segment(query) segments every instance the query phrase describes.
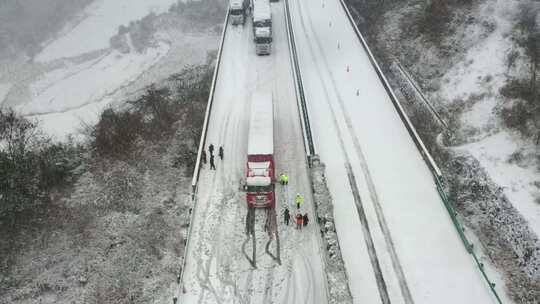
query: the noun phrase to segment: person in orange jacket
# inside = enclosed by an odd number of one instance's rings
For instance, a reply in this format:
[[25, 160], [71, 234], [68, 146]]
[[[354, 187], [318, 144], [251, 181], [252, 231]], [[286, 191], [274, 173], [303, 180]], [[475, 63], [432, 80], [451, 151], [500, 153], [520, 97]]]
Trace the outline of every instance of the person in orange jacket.
[[295, 216], [297, 227], [296, 225], [296, 229], [301, 229], [303, 224], [303, 217], [301, 213], [299, 211]]

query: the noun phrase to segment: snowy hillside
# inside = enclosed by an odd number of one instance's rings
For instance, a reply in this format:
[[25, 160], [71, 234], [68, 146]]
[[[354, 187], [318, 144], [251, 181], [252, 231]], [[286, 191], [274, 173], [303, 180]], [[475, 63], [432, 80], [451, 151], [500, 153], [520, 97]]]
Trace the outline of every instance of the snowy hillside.
[[[492, 263], [504, 274], [509, 293], [517, 303], [538, 303], [540, 296], [536, 291], [540, 285], [540, 243], [538, 239], [540, 232], [540, 148], [538, 138], [540, 113], [534, 99], [537, 83], [534, 41], [540, 40], [538, 15], [540, 5], [533, 1], [432, 1], [428, 3], [412, 0], [396, 3], [379, 4], [374, 1], [350, 1], [361, 28], [366, 32], [372, 45], [379, 51], [377, 55], [384, 64], [395, 87], [399, 88], [413, 121], [448, 176], [448, 183], [457, 209], [475, 233]], [[435, 113], [444, 121], [439, 123]]]
[[82, 14], [85, 17], [77, 23], [63, 29], [58, 38], [46, 44], [45, 48], [35, 57], [35, 60], [42, 62], [48, 62], [56, 59], [76, 57], [93, 51], [107, 49], [109, 48], [109, 39], [117, 33], [119, 26], [127, 26], [130, 22], [141, 19], [150, 13], [159, 14], [166, 12], [172, 4], [177, 2], [177, 0], [119, 0], [115, 1], [95, 0], [92, 4], [88, 6]]
[[198, 6], [204, 6], [205, 1], [187, 5], [175, 0], [127, 1], [113, 1], [95, 0], [65, 25], [63, 29], [55, 34], [56, 38], [44, 43], [43, 48], [33, 59], [16, 58], [2, 63], [7, 66], [6, 72], [0, 72], [0, 104], [5, 107], [13, 107], [20, 113], [39, 120], [46, 132], [58, 139], [63, 139], [70, 135], [77, 135], [83, 126], [95, 123], [100, 112], [108, 106], [119, 104], [127, 97], [156, 81], [163, 79], [189, 65], [206, 63], [208, 52], [216, 49], [217, 33], [212, 27], [212, 18], [193, 24], [193, 16], [188, 15]]
[[[179, 262], [184, 253], [186, 224], [188, 217], [189, 178], [194, 166], [195, 142], [199, 139], [225, 7], [220, 0], [206, 0], [185, 2], [173, 0], [117, 1], [101, 0], [20, 0], [0, 2], [0, 274], [0, 303], [42, 304], [101, 303], [167, 303], [171, 298], [170, 287], [177, 281]], [[14, 10], [12, 18], [6, 18], [6, 9]]]

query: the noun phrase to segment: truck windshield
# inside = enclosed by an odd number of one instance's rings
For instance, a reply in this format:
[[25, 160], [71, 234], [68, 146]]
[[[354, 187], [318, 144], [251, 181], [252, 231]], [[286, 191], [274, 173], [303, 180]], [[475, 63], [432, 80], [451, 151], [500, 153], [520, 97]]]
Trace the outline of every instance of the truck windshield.
[[255, 26], [253, 27], [271, 27], [272, 24], [271, 19], [264, 19], [266, 20], [255, 21], [253, 25]]
[[240, 9], [232, 9], [231, 11], [230, 9], [230, 14], [233, 15], [242, 15], [243, 13], [244, 12]]
[[272, 42], [272, 38], [270, 37], [256, 37], [255, 39], [255, 43], [258, 44], [268, 44]]
[[259, 193], [270, 192], [272, 191], [272, 185], [267, 185], [269, 186], [248, 186], [247, 188], [247, 192]]

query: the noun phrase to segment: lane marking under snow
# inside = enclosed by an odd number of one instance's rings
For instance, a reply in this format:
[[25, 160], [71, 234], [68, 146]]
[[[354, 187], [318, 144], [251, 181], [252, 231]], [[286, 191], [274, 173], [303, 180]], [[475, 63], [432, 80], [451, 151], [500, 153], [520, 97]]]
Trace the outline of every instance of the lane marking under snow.
[[[330, 98], [326, 84], [322, 79], [320, 79], [325, 95], [327, 103], [331, 113], [332, 119], [340, 144], [342, 153], [345, 160], [345, 166], [353, 195], [362, 226], [362, 230], [368, 253], [376, 281], [377, 286], [379, 291], [379, 295], [383, 304], [391, 304], [385, 280], [382, 272], [377, 254], [364, 210], [359, 194], [354, 175], [351, 168], [349, 157], [346, 152], [344, 140], [340, 132], [336, 114], [330, 103]], [[301, 24], [304, 30], [303, 32], [307, 37], [307, 33], [303, 17], [301, 20]], [[312, 46], [308, 49], [311, 53], [313, 58], [315, 58]], [[318, 71], [317, 75], [322, 75], [319, 66], [315, 65]], [[308, 36], [306, 39], [310, 41]]]
[[[362, 150], [358, 136], [355, 131], [349, 113], [346, 108], [344, 101], [339, 90], [333, 73], [329, 66], [327, 59], [324, 55], [324, 50], [317, 33], [313, 30], [313, 36], [324, 61], [324, 67], [331, 81], [336, 97], [347, 127], [349, 135], [353, 141], [353, 145], [360, 162], [361, 169], [369, 191], [370, 198], [373, 203], [379, 226], [383, 234], [387, 249], [391, 259], [393, 268], [399, 283], [402, 296], [407, 304], [414, 303], [403, 269], [396, 251], [394, 243], [377, 193], [376, 188], [370, 173], [365, 156]], [[310, 14], [308, 12], [307, 17], [312, 29], [314, 28], [313, 21]], [[305, 18], [302, 12], [302, 5], [298, 0], [299, 11], [301, 18]], [[347, 169], [348, 175], [352, 173], [352, 167], [347, 163]], [[355, 180], [354, 189], [358, 191], [357, 185]], [[355, 193], [353, 189], [353, 195], [358, 194], [358, 199], [360, 199], [359, 193]], [[355, 179], [354, 174], [351, 178]]]

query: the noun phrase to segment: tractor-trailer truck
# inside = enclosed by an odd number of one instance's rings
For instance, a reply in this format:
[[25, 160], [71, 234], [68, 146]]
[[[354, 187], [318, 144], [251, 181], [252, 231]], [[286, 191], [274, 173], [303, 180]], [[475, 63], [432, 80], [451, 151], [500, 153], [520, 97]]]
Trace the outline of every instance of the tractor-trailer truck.
[[271, 92], [259, 91], [254, 93], [251, 105], [251, 111], [248, 141], [248, 149], [246, 177], [246, 198], [248, 208], [273, 208], [275, 205], [274, 180], [275, 182], [274, 164], [273, 125], [273, 102]]
[[253, 29], [255, 45], [256, 53], [258, 55], [267, 55], [271, 53], [272, 37], [272, 26], [271, 9], [269, 0], [253, 0]]
[[231, 22], [232, 25], [245, 24], [246, 10], [249, 4], [248, 1], [250, 0], [230, 0], [229, 6], [229, 10]]

